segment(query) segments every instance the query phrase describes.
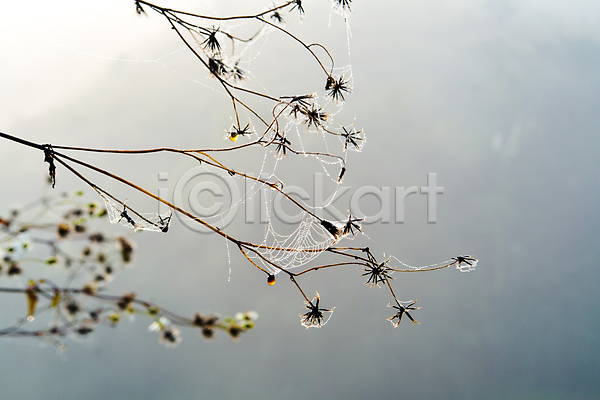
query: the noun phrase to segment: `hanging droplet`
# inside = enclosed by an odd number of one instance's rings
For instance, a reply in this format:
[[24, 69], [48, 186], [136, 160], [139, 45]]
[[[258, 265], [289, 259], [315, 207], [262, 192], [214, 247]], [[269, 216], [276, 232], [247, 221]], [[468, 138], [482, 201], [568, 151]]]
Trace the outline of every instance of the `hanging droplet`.
[[267, 283], [272, 286], [275, 284], [275, 275], [272, 275], [272, 274], [268, 276]]

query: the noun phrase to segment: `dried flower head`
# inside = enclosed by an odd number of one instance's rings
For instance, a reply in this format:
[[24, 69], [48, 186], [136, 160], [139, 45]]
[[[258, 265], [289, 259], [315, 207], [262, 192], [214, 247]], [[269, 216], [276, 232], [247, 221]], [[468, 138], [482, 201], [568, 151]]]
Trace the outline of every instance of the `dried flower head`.
[[305, 108], [300, 111], [305, 115], [307, 119], [306, 119], [305, 123], [307, 123], [309, 128], [314, 125], [316, 129], [317, 128], [322, 125], [326, 122], [328, 118], [328, 114], [322, 110], [322, 108], [317, 106], [313, 104], [310, 109]]
[[308, 302], [305, 301], [305, 307], [309, 310], [304, 314], [300, 314], [301, 320], [301, 324], [308, 329], [312, 327], [319, 328], [323, 326], [327, 323], [331, 316], [335, 307], [331, 309], [327, 309], [319, 308], [320, 298], [317, 291], [316, 296], [312, 301]]
[[346, 235], [350, 234], [355, 235], [354, 229], [358, 230], [357, 231], [362, 233], [361, 227], [360, 226], [360, 222], [364, 221], [364, 218], [353, 218], [352, 214], [350, 213], [347, 221], [345, 225], [344, 226], [342, 234]]
[[213, 27], [209, 32], [207, 37], [202, 43], [203, 48], [212, 52], [213, 53], [219, 53], [221, 49], [221, 46], [216, 36], [219, 31], [219, 28], [215, 28]]
[[239, 126], [236, 127], [235, 125], [231, 127], [229, 131], [227, 133], [226, 138], [232, 141], [236, 141], [240, 136], [246, 136], [252, 134], [253, 132], [250, 126], [249, 122], [243, 129]]
[[139, 2], [140, 1], [135, 1], [136, 11], [136, 12], [138, 15], [142, 15], [142, 14], [146, 15], [146, 14], [145, 10], [144, 10]]
[[390, 303], [387, 305], [399, 311], [388, 319], [395, 328], [398, 327], [404, 314], [406, 314], [408, 318], [416, 324], [419, 323], [410, 315], [409, 311], [412, 311], [420, 309], [420, 307], [414, 307], [414, 305], [418, 299], [417, 300], [406, 302], [404, 302], [409, 304], [404, 305], [399, 301], [395, 299], [396, 305]]
[[286, 156], [287, 154], [287, 147], [292, 144], [291, 143], [284, 135], [277, 133], [276, 137], [273, 142], [274, 143], [276, 144], [276, 152], [277, 156], [282, 157]]
[[285, 21], [284, 20], [282, 15], [276, 10], [270, 15], [270, 19], [271, 19], [275, 22], [280, 24], [284, 24]]
[[239, 61], [236, 61], [231, 69], [230, 74], [233, 77], [234, 81], [241, 81], [246, 79], [246, 71], [239, 67]]
[[346, 10], [349, 12], [351, 12], [351, 6], [352, 0], [332, 0], [333, 5], [338, 8], [342, 10]]
[[393, 272], [393, 268], [388, 267], [389, 258], [380, 263], [377, 263], [374, 258], [370, 257], [370, 261], [369, 265], [364, 270], [362, 276], [368, 276], [369, 278], [365, 284], [370, 284], [370, 288], [376, 285], [379, 286], [383, 283], [385, 284], [388, 280], [394, 279], [389, 275]]
[[478, 260], [469, 255], [466, 255], [462, 256], [458, 256], [451, 259], [454, 260], [454, 264], [456, 264], [456, 268], [460, 270], [462, 272], [470, 272], [474, 270], [475, 270]]
[[338, 134], [343, 138], [344, 144], [344, 150], [347, 150], [349, 143], [353, 145], [355, 150], [360, 151], [364, 144], [364, 138], [360, 136], [364, 131], [357, 131], [353, 125], [351, 128], [342, 127], [343, 132]]
[[208, 60], [208, 67], [211, 73], [218, 77], [223, 77], [227, 75], [229, 70], [225, 63], [219, 58], [217, 57], [209, 57]]
[[291, 9], [292, 11], [295, 9], [297, 9], [301, 15], [304, 15], [305, 13], [304, 8], [303, 10], [302, 0], [295, 0], [293, 5]]
[[293, 115], [297, 121], [299, 112], [302, 116], [311, 105], [311, 103], [307, 100], [312, 100], [316, 95], [313, 93], [308, 95], [288, 96], [281, 96], [280, 99], [287, 101], [290, 107], [290, 111], [289, 115]]
[[348, 86], [349, 80], [345, 80], [343, 76], [340, 76], [337, 80], [329, 76], [325, 87], [326, 90], [329, 90], [328, 96], [332, 98], [335, 102], [341, 102], [345, 101], [344, 92], [348, 93], [351, 92], [351, 88]]

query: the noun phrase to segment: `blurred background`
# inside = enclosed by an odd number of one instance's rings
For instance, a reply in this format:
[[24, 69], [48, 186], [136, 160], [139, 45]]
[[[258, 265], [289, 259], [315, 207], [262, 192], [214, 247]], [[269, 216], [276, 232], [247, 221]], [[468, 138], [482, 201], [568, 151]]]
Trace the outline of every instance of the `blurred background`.
[[[364, 226], [366, 235], [348, 244], [369, 245], [379, 258], [390, 254], [411, 265], [433, 264], [460, 254], [474, 254], [480, 261], [475, 273], [462, 274], [453, 269], [419, 274], [395, 274], [394, 287], [401, 300], [418, 299], [421, 309], [412, 314], [422, 324], [402, 323], [396, 330], [387, 322], [389, 294], [383, 289], [365, 287], [360, 271], [321, 271], [300, 281], [308, 293], [320, 291], [323, 306], [337, 309], [325, 328], [305, 330], [299, 322], [303, 299], [283, 275], [274, 287], [236, 251], [228, 251], [222, 238], [194, 233], [175, 221], [168, 235], [145, 233], [132, 235], [137, 244], [135, 267], [123, 272], [110, 286], [116, 295], [128, 291], [185, 315], [214, 311], [228, 316], [247, 309], [259, 312], [257, 326], [235, 343], [224, 334], [206, 342], [192, 329], [183, 330], [183, 342], [172, 350], [159, 345], [145, 318], [96, 331], [91, 341], [70, 343], [66, 354], [32, 340], [0, 339], [0, 388], [5, 398], [137, 398], [154, 399], [243, 398], [284, 399], [310, 398], [529, 399], [597, 399], [600, 393], [600, 290], [600, 184], [600, 3], [586, 0], [570, 1], [425, 0], [353, 2], [348, 53], [347, 26], [326, 0], [303, 1], [306, 16], [300, 21], [296, 12], [287, 17], [287, 28], [307, 42], [319, 42], [330, 48], [340, 67], [352, 63], [354, 91], [333, 123], [365, 129], [368, 140], [363, 152], [350, 154], [344, 186], [406, 187], [427, 185], [427, 173], [435, 173], [444, 193], [438, 196], [437, 223], [427, 223], [426, 195], [410, 195], [405, 201], [405, 222]], [[108, 148], [201, 147], [227, 144], [222, 137], [231, 124], [231, 105], [158, 14], [138, 17], [132, 0], [34, 2], [13, 2], [0, 13], [0, 130], [35, 142]], [[290, 38], [274, 33], [251, 50], [249, 86], [266, 87], [275, 95], [321, 90], [325, 80], [315, 64]], [[3, 140], [0, 146], [0, 215], [49, 191], [46, 182], [47, 167], [38, 151]], [[118, 157], [81, 155], [156, 192], [161, 187], [173, 188], [178, 177], [197, 164], [171, 155]], [[193, 12], [231, 14], [259, 11], [272, 4], [262, 1], [196, 1], [159, 3]], [[282, 161], [282, 171], [309, 186], [313, 172], [290, 156]], [[7, 307], [25, 307], [25, 300], [1, 296], [0, 326], [12, 324]], [[59, 168], [56, 191], [88, 189]], [[243, 237], [250, 231], [242, 222], [228, 227], [228, 232]], [[242, 164], [256, 162], [245, 152], [231, 161]], [[364, 210], [378, 209], [371, 199], [365, 199]], [[169, 172], [169, 182], [158, 182], [160, 172]], [[107, 189], [119, 191], [118, 186], [106, 182]], [[309, 86], [297, 90], [298, 81]]]

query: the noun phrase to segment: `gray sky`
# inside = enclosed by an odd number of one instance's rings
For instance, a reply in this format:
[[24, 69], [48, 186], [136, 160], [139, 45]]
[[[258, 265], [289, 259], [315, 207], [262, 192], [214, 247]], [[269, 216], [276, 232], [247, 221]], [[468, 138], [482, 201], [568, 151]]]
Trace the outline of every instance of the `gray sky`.
[[[183, 313], [216, 311], [226, 314], [252, 309], [259, 312], [258, 326], [235, 344], [223, 335], [206, 343], [192, 330], [184, 330], [182, 343], [173, 350], [158, 345], [141, 317], [116, 329], [99, 330], [89, 343], [70, 343], [65, 363], [54, 350], [23, 341], [0, 341], [2, 391], [9, 397], [116, 398], [331, 398], [518, 399], [588, 399], [597, 398], [600, 351], [598, 295], [599, 179], [600, 77], [600, 3], [591, 1], [357, 1], [349, 22], [354, 91], [335, 123], [353, 121], [368, 134], [364, 152], [350, 154], [345, 186], [406, 187], [427, 185], [427, 173], [436, 173], [445, 193], [438, 197], [438, 223], [428, 225], [424, 195], [410, 195], [405, 201], [406, 222], [366, 226], [371, 245], [379, 255], [393, 255], [411, 265], [432, 264], [460, 254], [473, 254], [481, 260], [475, 273], [445, 270], [434, 273], [395, 275], [394, 287], [402, 300], [418, 298], [422, 309], [414, 313], [421, 325], [403, 324], [394, 330], [385, 319], [391, 315], [386, 291], [365, 286], [359, 272], [322, 271], [302, 282], [308, 292], [318, 291], [335, 313], [325, 328], [306, 330], [298, 324], [303, 300], [284, 278], [273, 287], [235, 251], [231, 251], [231, 275], [224, 241], [211, 236], [194, 234], [176, 223], [169, 235], [143, 234], [135, 237], [138, 250], [134, 268], [124, 272], [111, 286], [116, 293], [127, 290]], [[157, 14], [139, 19], [132, 2], [111, 0], [95, 5], [72, 1], [12, 3], [0, 14], [0, 130], [37, 142], [119, 148], [170, 146], [183, 148], [223, 144], [222, 136], [231, 123], [230, 102], [214, 86]], [[299, 49], [272, 33], [262, 48], [253, 47], [250, 84], [263, 85], [277, 95], [302, 83], [299, 78], [321, 85], [319, 72], [307, 57], [279, 57], [283, 50], [302, 55]], [[6, 141], [0, 147], [0, 210], [32, 200], [42, 192], [46, 168], [39, 153]], [[305, 1], [306, 19], [290, 18], [287, 27], [304, 38], [326, 44], [342, 66], [348, 63], [347, 33], [339, 15], [330, 13], [327, 0]], [[193, 163], [170, 157], [124, 159], [90, 157], [92, 161], [123, 174], [156, 192], [158, 172], [170, 173], [169, 188]], [[218, 8], [237, 7], [237, 2], [196, 1], [168, 3], [174, 8], [219, 12]], [[79, 189], [82, 184], [59, 170], [58, 190]], [[306, 184], [298, 175], [293, 157], [280, 167], [285, 176]], [[262, 10], [265, 2], [243, 2], [248, 9]], [[230, 231], [242, 234], [252, 232], [248, 226], [232, 226]], [[235, 162], [252, 164], [254, 160], [240, 156]], [[368, 243], [365, 236], [354, 243]]]

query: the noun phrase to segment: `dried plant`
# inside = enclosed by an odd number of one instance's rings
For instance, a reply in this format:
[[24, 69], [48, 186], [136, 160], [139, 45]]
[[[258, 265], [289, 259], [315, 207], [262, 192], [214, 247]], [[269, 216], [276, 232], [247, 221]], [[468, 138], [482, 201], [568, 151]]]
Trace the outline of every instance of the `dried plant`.
[[[0, 288], [0, 293], [24, 295], [26, 315], [0, 331], [0, 336], [35, 337], [64, 349], [67, 338], [87, 337], [99, 326], [116, 327], [122, 319], [142, 315], [151, 320], [150, 330], [159, 332], [159, 341], [168, 346], [176, 345], [181, 339], [178, 327], [195, 327], [202, 337], [211, 338], [217, 330], [227, 331], [233, 339], [253, 327], [257, 314], [253, 312], [239, 313], [233, 318], [222, 318], [215, 314], [203, 316], [199, 313], [190, 317], [184, 317], [164, 309], [153, 303], [140, 299], [132, 292], [119, 295], [109, 294], [108, 285], [121, 271], [132, 263], [135, 247], [129, 236], [111, 234], [101, 230], [94, 230], [108, 218], [107, 210], [96, 202], [84, 203], [81, 199], [82, 192], [62, 194], [58, 197], [44, 197], [25, 206], [12, 210], [6, 218], [0, 218], [0, 278], [4, 283]], [[33, 274], [38, 278], [32, 279], [25, 278]], [[40, 266], [47, 266], [40, 271]]]
[[[285, 193], [285, 184], [273, 173], [279, 162], [303, 163], [311, 159], [316, 160], [328, 171], [336, 169], [335, 173], [328, 174], [338, 186], [348, 170], [346, 163], [348, 152], [361, 150], [366, 141], [364, 131], [355, 129], [355, 123], [333, 127], [334, 116], [352, 92], [353, 79], [351, 67], [338, 68], [326, 46], [319, 43], [307, 43], [293, 33], [284, 23], [293, 16], [304, 15], [311, 10], [300, 0], [286, 1], [258, 13], [246, 15], [214, 16], [172, 9], [142, 0], [135, 0], [137, 14], [149, 17], [153, 14], [164, 18], [168, 26], [231, 101], [233, 124], [226, 131], [227, 145], [216, 148], [179, 149], [175, 148], [156, 148], [137, 150], [100, 149], [35, 143], [0, 131], [0, 137], [41, 151], [48, 166], [49, 178], [53, 187], [60, 179], [60, 174], [69, 171], [94, 190], [104, 202], [110, 222], [126, 225], [135, 230], [147, 230], [167, 233], [172, 212], [191, 220], [225, 239], [236, 247], [249, 263], [267, 276], [267, 283], [273, 286], [277, 274], [285, 274], [299, 292], [308, 311], [300, 314], [301, 324], [307, 327], [322, 327], [330, 317], [333, 308], [321, 308], [319, 294], [311, 301], [299, 283], [300, 278], [307, 273], [328, 268], [352, 270], [366, 278], [367, 285], [387, 288], [392, 299], [391, 304], [398, 312], [389, 319], [397, 327], [403, 315], [416, 322], [408, 312], [418, 310], [414, 306], [416, 300], [400, 301], [392, 288], [392, 274], [396, 272], [418, 272], [438, 270], [454, 266], [464, 272], [473, 270], [478, 261], [470, 256], [458, 256], [438, 264], [421, 267], [412, 267], [394, 259], [398, 264], [394, 266], [390, 258], [378, 258], [369, 247], [350, 247], [341, 245], [342, 241], [361, 233], [360, 219], [349, 215], [346, 221], [329, 221], [319, 216], [315, 209]], [[263, 188], [281, 195], [303, 214], [302, 220], [292, 235], [279, 235], [269, 223], [265, 236], [257, 240], [247, 240], [231, 236], [217, 226], [156, 195], [133, 182], [74, 156], [74, 152], [128, 155], [135, 154], [172, 153], [193, 159], [207, 169], [229, 174], [240, 180], [253, 182], [255, 192]], [[212, 336], [213, 328], [226, 329], [234, 337], [245, 330], [253, 319], [246, 314], [237, 319], [214, 320], [200, 315], [193, 319], [182, 318], [128, 295], [117, 297], [107, 296], [94, 289], [60, 287], [43, 280], [36, 280], [19, 292], [28, 295], [31, 316], [38, 312], [37, 299], [46, 298], [49, 302], [45, 309], [60, 309], [54, 299], [63, 305], [75, 300], [71, 309], [81, 310], [82, 295], [105, 304], [100, 310], [120, 315], [130, 307], [146, 312], [154, 319], [153, 327], [160, 331], [164, 342], [175, 345], [179, 339], [177, 325], [190, 325], [200, 327], [205, 337]], [[313, 61], [315, 69], [323, 74], [323, 86], [307, 93], [277, 93], [277, 82], [273, 82], [270, 90], [253, 88], [243, 67], [243, 49], [268, 34], [280, 34]], [[83, 170], [103, 175], [161, 203], [171, 210], [170, 214], [150, 216], [133, 203], [128, 203], [115, 192], [107, 190], [94, 183]], [[257, 148], [275, 154], [276, 162], [272, 172], [254, 175], [235, 168], [218, 159], [225, 153], [242, 153]], [[88, 334], [99, 317], [86, 308], [81, 317], [63, 323], [62, 327], [39, 331], [43, 337], [60, 336], [80, 328], [83, 335]], [[325, 144], [322, 149], [306, 149], [301, 143], [305, 131], [317, 132]], [[331, 1], [333, 9], [343, 15], [346, 23], [352, 7], [351, 0]], [[236, 28], [241, 20], [256, 28], [250, 36], [237, 35]], [[335, 262], [314, 265], [323, 252], [338, 258]], [[338, 152], [332, 151], [327, 143], [330, 137], [342, 142]], [[72, 221], [66, 223], [62, 232], [69, 236], [75, 227]], [[19, 323], [10, 333], [23, 332]]]

